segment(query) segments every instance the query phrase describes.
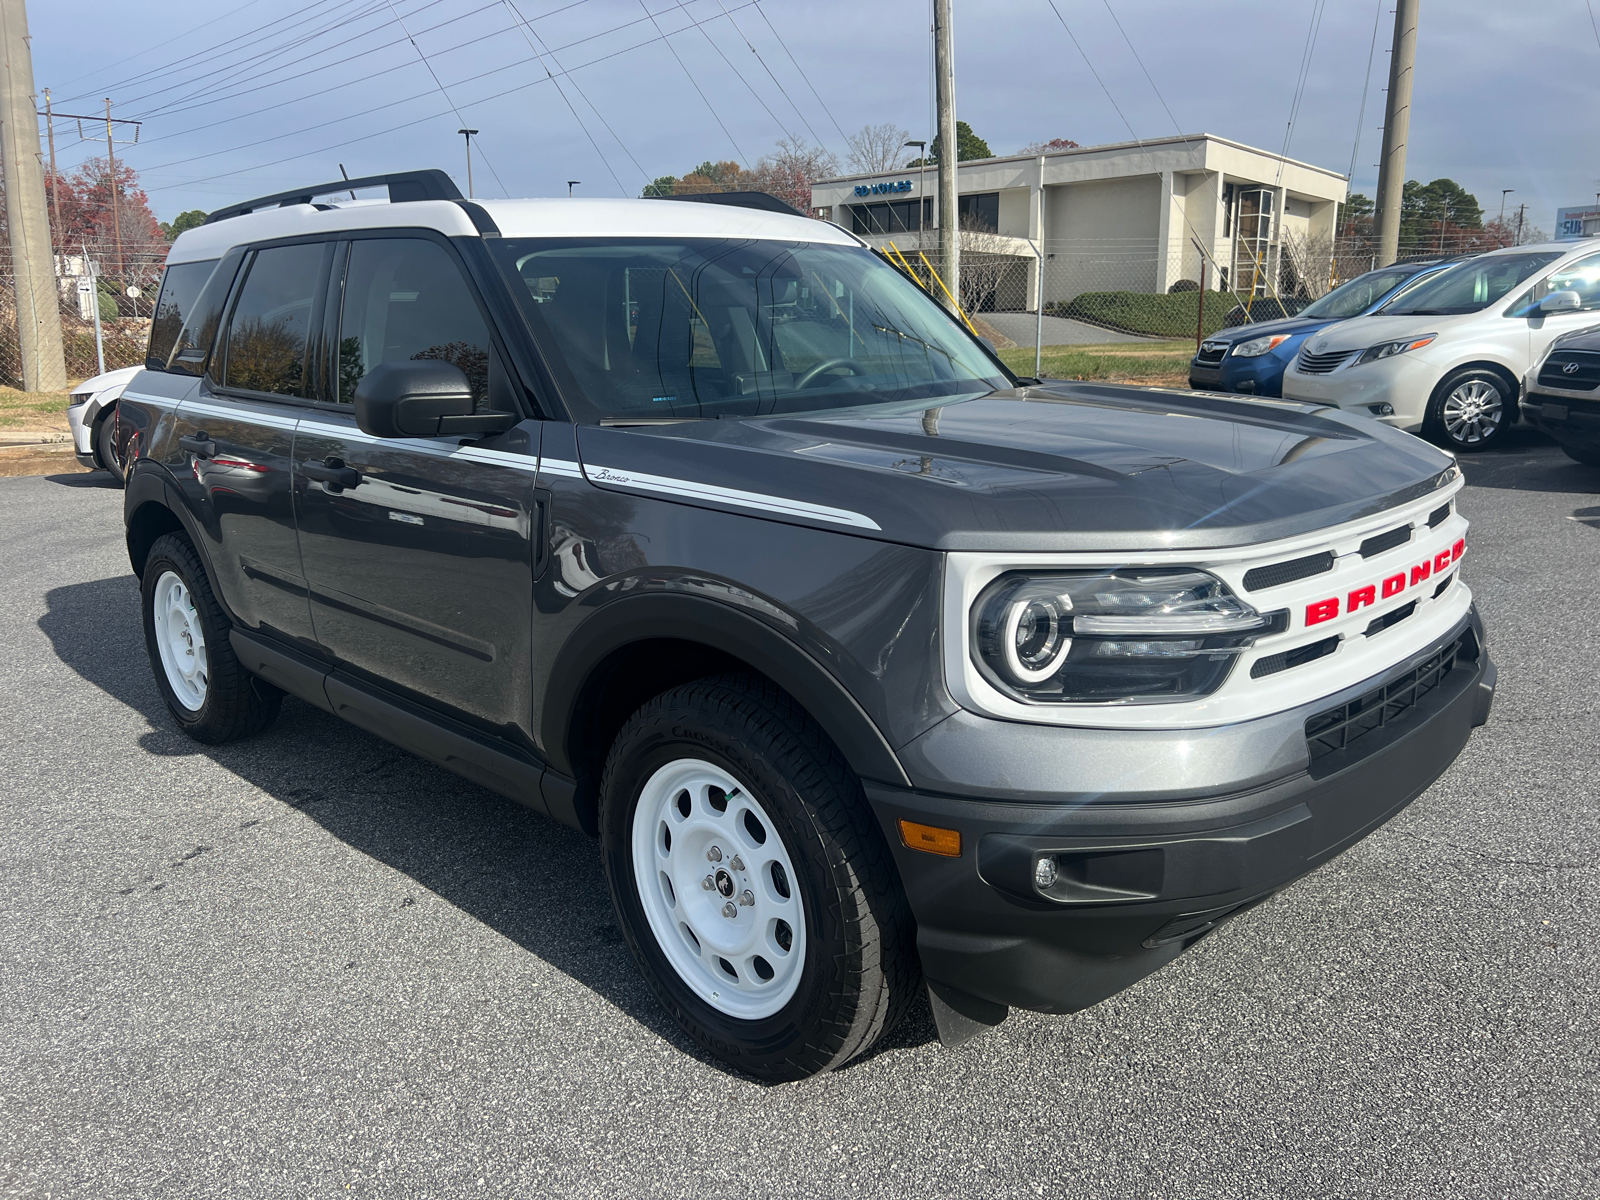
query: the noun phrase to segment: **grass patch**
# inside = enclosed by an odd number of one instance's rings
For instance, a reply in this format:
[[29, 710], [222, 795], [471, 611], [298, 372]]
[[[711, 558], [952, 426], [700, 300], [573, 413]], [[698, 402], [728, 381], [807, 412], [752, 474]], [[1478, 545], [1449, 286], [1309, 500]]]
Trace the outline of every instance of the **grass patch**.
[[[1044, 347], [1040, 370], [1049, 378], [1109, 382], [1158, 383], [1186, 382], [1189, 362], [1194, 352], [1192, 341], [1158, 342]], [[999, 351], [1000, 358], [1017, 374], [1027, 376], [1034, 371], [1034, 351], [1031, 346]]]
[[0, 391], [0, 429], [32, 429], [67, 430], [66, 413], [68, 393], [43, 392], [31, 393], [6, 389]]

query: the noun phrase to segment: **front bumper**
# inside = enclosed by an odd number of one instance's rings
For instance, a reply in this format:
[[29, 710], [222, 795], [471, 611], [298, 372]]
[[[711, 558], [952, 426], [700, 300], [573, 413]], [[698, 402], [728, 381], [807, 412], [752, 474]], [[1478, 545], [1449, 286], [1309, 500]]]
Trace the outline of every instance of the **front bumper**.
[[[918, 925], [918, 942], [926, 978], [943, 1003], [979, 1022], [995, 1023], [1008, 1005], [1044, 1012], [1072, 1012], [1094, 1004], [1158, 969], [1223, 921], [1291, 883], [1377, 828], [1429, 787], [1460, 753], [1472, 729], [1487, 720], [1496, 678], [1475, 610], [1447, 636], [1385, 673], [1307, 708], [1322, 713], [1352, 704], [1353, 723], [1383, 721], [1341, 749], [1313, 759], [1302, 733], [1298, 767], [1269, 782], [1248, 780], [1198, 796], [1180, 788], [1170, 796], [1028, 804], [964, 798], [867, 784], [867, 794], [890, 842]], [[1434, 662], [1454, 645], [1456, 665], [1408, 707], [1374, 690]], [[898, 833], [900, 819], [961, 831], [961, 856], [946, 859], [904, 846]], [[1062, 872], [1046, 896], [1034, 884], [1033, 871], [1041, 856], [1053, 858]], [[1071, 730], [1037, 728], [1040, 738], [1071, 736]]]
[[[1409, 432], [1415, 432], [1422, 427], [1428, 404], [1443, 372], [1416, 352], [1362, 365], [1345, 364], [1325, 375], [1303, 375], [1291, 364], [1282, 376], [1281, 390], [1284, 398], [1322, 404], [1379, 420]], [[1386, 404], [1393, 408], [1392, 415], [1383, 416], [1373, 410]]]
[[67, 409], [67, 417], [76, 456], [81, 463], [87, 460], [86, 465], [93, 466], [92, 428], [84, 419], [91, 406], [92, 400], [80, 404], [72, 405]]
[[1582, 395], [1531, 393], [1523, 403], [1521, 411], [1530, 424], [1559, 442], [1585, 449], [1600, 449], [1600, 399], [1593, 393]]
[[1226, 390], [1222, 381], [1222, 367], [1220, 362], [1215, 364], [1203, 363], [1197, 358], [1191, 360], [1189, 371], [1189, 382], [1192, 389], [1221, 391]]

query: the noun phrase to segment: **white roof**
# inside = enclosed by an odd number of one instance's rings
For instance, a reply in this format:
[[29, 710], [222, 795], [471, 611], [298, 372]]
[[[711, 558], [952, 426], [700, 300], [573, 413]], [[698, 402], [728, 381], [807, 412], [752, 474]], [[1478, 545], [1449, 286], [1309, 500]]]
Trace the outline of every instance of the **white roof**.
[[[859, 245], [859, 241], [835, 225], [810, 218], [722, 204], [634, 199], [558, 199], [477, 201], [507, 237], [665, 237], [740, 238]], [[302, 204], [241, 215], [186, 231], [174, 242], [168, 263], [214, 259], [240, 243], [318, 233], [377, 228], [428, 227], [450, 236], [478, 237], [478, 231], [460, 205], [450, 201], [416, 201], [393, 204], [354, 203], [327, 209]]]

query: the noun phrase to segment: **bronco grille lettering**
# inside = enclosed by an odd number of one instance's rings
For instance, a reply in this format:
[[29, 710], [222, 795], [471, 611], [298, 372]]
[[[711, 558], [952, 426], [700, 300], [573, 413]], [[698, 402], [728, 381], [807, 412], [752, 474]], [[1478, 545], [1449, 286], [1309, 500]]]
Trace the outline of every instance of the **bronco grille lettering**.
[[[1463, 556], [1465, 549], [1465, 539], [1458, 539], [1452, 547], [1410, 568], [1408, 585], [1406, 572], [1399, 572], [1384, 579], [1381, 584], [1382, 598], [1387, 599], [1427, 580], [1434, 574], [1443, 572]], [[1335, 596], [1308, 604], [1305, 611], [1305, 626], [1310, 626], [1323, 623], [1339, 616], [1341, 611], [1340, 597]], [[1351, 613], [1375, 603], [1374, 592], [1377, 585], [1368, 585], [1349, 592], [1344, 603], [1344, 612]]]

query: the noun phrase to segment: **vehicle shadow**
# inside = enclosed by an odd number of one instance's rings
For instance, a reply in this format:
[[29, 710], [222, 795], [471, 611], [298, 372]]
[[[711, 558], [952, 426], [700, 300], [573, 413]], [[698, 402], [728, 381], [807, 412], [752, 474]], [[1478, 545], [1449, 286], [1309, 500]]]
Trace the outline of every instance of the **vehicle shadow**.
[[43, 476], [46, 482], [62, 486], [77, 488], [95, 488], [109, 490], [120, 490], [120, 485], [110, 473], [102, 470], [96, 470], [87, 472], [61, 473]]
[[[62, 662], [91, 684], [145, 717], [151, 728], [138, 739], [142, 750], [163, 757], [205, 756], [290, 808], [297, 809], [349, 846], [389, 866], [575, 980], [686, 1053], [726, 1071], [682, 1032], [649, 992], [615, 926], [596, 841], [420, 759], [294, 698], [287, 698], [277, 724], [259, 737], [223, 746], [203, 746], [178, 731], [156, 689], [146, 657], [136, 580], [130, 575], [51, 589], [39, 625]], [[869, 1054], [924, 1044], [937, 1038], [925, 996], [905, 1020]]]
[[1480, 453], [1461, 454], [1458, 460], [1464, 472], [1468, 486], [1533, 492], [1590, 493], [1600, 491], [1600, 468], [1583, 465], [1569, 458], [1555, 442], [1537, 430], [1523, 427], [1508, 430], [1503, 445]]

